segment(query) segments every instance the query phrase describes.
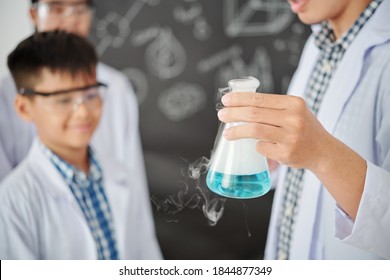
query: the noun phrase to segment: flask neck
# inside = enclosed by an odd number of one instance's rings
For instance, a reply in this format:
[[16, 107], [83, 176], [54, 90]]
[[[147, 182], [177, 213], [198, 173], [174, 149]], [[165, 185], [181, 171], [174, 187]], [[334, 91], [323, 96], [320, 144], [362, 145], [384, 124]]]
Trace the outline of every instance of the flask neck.
[[234, 92], [256, 92], [256, 89], [258, 88], [250, 87], [231, 87], [231, 91]]

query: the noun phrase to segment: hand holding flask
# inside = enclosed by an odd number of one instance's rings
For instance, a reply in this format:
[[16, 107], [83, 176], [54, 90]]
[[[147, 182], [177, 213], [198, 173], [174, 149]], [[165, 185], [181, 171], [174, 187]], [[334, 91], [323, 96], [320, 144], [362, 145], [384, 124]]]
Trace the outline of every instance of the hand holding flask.
[[[234, 123], [221, 123], [219, 129], [215, 142], [211, 157], [206, 183], [210, 190], [222, 196], [233, 198], [246, 199], [258, 197], [267, 193], [271, 189], [270, 174], [266, 158], [256, 151], [256, 144], [258, 140], [254, 139], [242, 139], [231, 141], [224, 138], [222, 134], [224, 129], [243, 124], [243, 122], [238, 122]], [[228, 84], [229, 88], [221, 89], [219, 91], [238, 92], [255, 92], [261, 83], [256, 78], [250, 77], [245, 78], [230, 80]]]

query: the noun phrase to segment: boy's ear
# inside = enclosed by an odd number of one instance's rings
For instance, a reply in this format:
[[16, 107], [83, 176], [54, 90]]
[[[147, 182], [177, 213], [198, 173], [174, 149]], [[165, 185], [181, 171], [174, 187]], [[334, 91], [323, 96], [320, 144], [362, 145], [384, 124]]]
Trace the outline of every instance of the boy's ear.
[[29, 98], [28, 97], [17, 94], [14, 102], [14, 106], [15, 110], [19, 116], [20, 117], [24, 120], [27, 121], [32, 121], [32, 115], [33, 117], [32, 110], [32, 100]]
[[33, 8], [30, 8], [29, 10], [29, 14], [32, 21], [35, 27], [36, 25], [37, 27], [37, 20], [38, 16], [37, 14], [37, 10]]

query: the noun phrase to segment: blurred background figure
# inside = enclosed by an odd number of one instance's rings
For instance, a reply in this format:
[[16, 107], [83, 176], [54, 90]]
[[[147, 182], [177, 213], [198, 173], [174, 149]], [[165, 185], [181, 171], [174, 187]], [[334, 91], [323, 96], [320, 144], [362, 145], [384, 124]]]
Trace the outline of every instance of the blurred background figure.
[[[95, 1], [94, 18], [89, 37], [93, 40], [101, 60], [121, 70], [133, 86], [139, 104], [141, 136], [150, 194], [154, 202], [153, 207], [157, 234], [165, 259], [258, 259], [263, 257], [273, 193], [253, 200], [225, 200], [207, 191], [205, 183], [205, 174], [200, 174], [199, 180], [191, 179], [188, 173], [190, 164], [205, 157], [209, 158], [218, 127], [218, 120], [216, 116], [216, 95], [218, 87], [226, 87], [228, 80], [243, 76], [254, 76], [262, 82], [259, 91], [286, 93], [293, 72], [297, 66], [304, 42], [310, 32], [294, 15], [286, 0], [224, 0], [220, 1], [192, 0], [163, 1], [159, 0], [111, 1]], [[24, 11], [18, 11], [8, 8], [15, 15], [8, 21], [17, 25], [16, 18], [24, 17]], [[214, 226], [209, 225], [215, 217], [220, 217]], [[222, 205], [223, 209], [221, 217], [216, 214]]]

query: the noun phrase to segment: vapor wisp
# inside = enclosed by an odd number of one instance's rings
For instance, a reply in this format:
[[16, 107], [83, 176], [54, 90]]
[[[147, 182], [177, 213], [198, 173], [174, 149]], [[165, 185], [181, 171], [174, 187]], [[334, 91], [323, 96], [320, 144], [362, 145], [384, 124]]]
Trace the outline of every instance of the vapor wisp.
[[184, 181], [180, 181], [180, 189], [177, 193], [170, 195], [164, 199], [160, 199], [155, 195], [152, 196], [152, 201], [157, 208], [158, 211], [162, 211], [169, 215], [168, 221], [173, 222], [177, 222], [177, 220], [174, 216], [184, 209], [187, 208], [201, 210], [207, 219], [210, 226], [215, 226], [221, 218], [223, 214], [226, 199], [213, 193], [206, 187], [204, 178], [209, 166], [209, 158], [203, 157], [191, 163], [190, 162], [188, 169], [183, 171], [183, 176], [194, 181], [194, 183], [190, 184]]

